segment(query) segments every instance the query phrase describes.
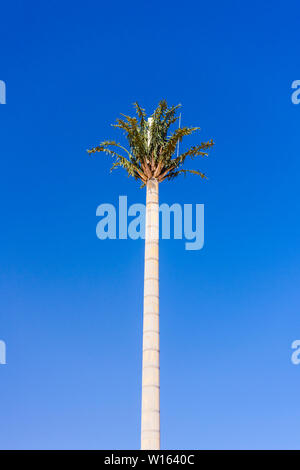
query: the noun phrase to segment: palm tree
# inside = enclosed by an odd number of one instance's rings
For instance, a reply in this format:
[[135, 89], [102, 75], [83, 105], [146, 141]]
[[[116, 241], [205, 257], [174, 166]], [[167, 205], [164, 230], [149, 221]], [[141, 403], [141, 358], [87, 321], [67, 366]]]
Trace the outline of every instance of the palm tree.
[[129, 150], [114, 141], [105, 141], [87, 153], [104, 152], [114, 159], [112, 169], [123, 167], [129, 175], [142, 182], [142, 187], [146, 186], [146, 224], [145, 247], [144, 284], [143, 339], [142, 393], [141, 439], [141, 449], [160, 449], [160, 380], [159, 357], [159, 209], [158, 191], [159, 183], [165, 180], [171, 180], [182, 174], [192, 173], [204, 178], [204, 174], [197, 170], [184, 169], [183, 166], [187, 157], [207, 156], [206, 151], [214, 145], [212, 140], [192, 147], [179, 155], [175, 155], [177, 146], [184, 136], [188, 136], [200, 128], [194, 127], [184, 127], [176, 129], [173, 133], [168, 134], [171, 125], [177, 121], [178, 109], [180, 105], [168, 107], [167, 102], [162, 100], [148, 121], [145, 110], [134, 102], [137, 117], [132, 117], [122, 114], [122, 119], [117, 119], [115, 127], [122, 129], [125, 133], [129, 144]]

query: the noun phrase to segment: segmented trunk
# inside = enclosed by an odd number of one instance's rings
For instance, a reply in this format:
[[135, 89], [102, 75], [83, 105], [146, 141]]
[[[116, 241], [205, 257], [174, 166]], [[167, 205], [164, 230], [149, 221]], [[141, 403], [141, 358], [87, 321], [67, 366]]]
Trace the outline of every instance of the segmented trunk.
[[143, 359], [142, 382], [142, 406], [141, 429], [141, 449], [146, 449], [153, 450], [160, 449], [160, 380], [159, 357], [159, 212], [158, 189], [158, 181], [153, 178], [147, 181], [146, 212], [145, 256], [144, 281], [144, 302], [143, 325]]

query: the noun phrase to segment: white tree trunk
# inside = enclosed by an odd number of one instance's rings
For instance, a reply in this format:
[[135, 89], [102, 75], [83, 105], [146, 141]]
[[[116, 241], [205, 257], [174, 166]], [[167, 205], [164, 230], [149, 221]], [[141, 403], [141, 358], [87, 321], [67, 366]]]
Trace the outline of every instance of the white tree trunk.
[[146, 212], [145, 256], [144, 283], [144, 302], [143, 325], [143, 359], [142, 382], [142, 406], [141, 429], [141, 449], [155, 450], [160, 449], [160, 380], [159, 357], [159, 212], [158, 189], [158, 181], [153, 178], [147, 181]]

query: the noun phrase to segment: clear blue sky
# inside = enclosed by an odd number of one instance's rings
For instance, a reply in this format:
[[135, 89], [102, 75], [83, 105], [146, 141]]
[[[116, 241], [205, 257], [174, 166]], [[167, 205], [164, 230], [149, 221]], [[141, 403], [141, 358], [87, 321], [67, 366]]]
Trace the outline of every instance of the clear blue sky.
[[7, 365], [0, 365], [0, 447], [6, 449], [97, 449], [139, 449], [143, 273], [143, 241], [101, 241], [96, 238], [96, 207], [103, 202], [116, 203], [119, 195], [128, 195], [129, 203], [144, 202], [145, 190], [121, 171], [109, 174], [110, 162], [105, 156], [88, 157], [84, 150], [107, 138], [120, 138], [117, 130], [109, 126], [121, 112], [129, 114], [136, 99], [150, 112], [163, 97], [171, 104], [183, 103], [183, 124], [201, 126], [201, 135], [187, 139], [186, 145], [213, 138], [217, 144], [209, 158], [198, 163], [211, 179], [203, 184], [196, 176], [161, 185], [160, 202], [205, 203], [205, 246], [200, 252], [185, 251], [183, 241], [161, 241], [160, 250], [161, 336], [161, 411], [162, 449], [300, 448], [299, 421], [300, 366], [291, 364], [291, 342], [300, 338], [300, 266], [299, 235], [300, 107], [291, 103], [291, 83], [299, 77], [299, 2], [247, 1], [135, 2], [20, 1], [3, 2], [1, 6], [1, 50], [0, 79], [7, 83], [7, 105], [0, 105], [1, 194], [0, 337], [7, 345]]

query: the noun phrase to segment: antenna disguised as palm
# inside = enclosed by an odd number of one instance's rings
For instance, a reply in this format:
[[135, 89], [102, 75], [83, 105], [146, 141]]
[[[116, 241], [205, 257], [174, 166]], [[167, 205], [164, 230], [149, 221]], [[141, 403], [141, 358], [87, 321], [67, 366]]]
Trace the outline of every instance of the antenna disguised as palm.
[[175, 156], [176, 148], [184, 137], [200, 129], [196, 127], [185, 127], [179, 128], [169, 135], [168, 130], [178, 119], [177, 112], [180, 105], [168, 107], [167, 102], [162, 100], [152, 115], [147, 121], [145, 110], [135, 103], [137, 117], [122, 115], [124, 119], [118, 119], [114, 126], [124, 130], [129, 144], [129, 150], [114, 141], [104, 141], [98, 146], [88, 151], [87, 153], [104, 152], [114, 158], [112, 169], [123, 167], [129, 175], [142, 182], [142, 186], [147, 186], [146, 203], [145, 265], [144, 276], [143, 348], [142, 397], [141, 449], [160, 449], [160, 394], [159, 361], [159, 223], [158, 186], [162, 181], [174, 179], [181, 174], [191, 173], [205, 178], [204, 174], [197, 170], [184, 169], [183, 166], [187, 157], [207, 156], [206, 151], [214, 145], [212, 140], [192, 147], [184, 153]]
[[[121, 114], [126, 119], [117, 119], [117, 123], [112, 126], [124, 129], [131, 151], [129, 151], [115, 141], [104, 141], [98, 146], [88, 151], [87, 153], [104, 152], [111, 156], [115, 159], [112, 169], [119, 167], [124, 167], [128, 174], [136, 179], [140, 179], [144, 186], [150, 179], [155, 178], [159, 183], [166, 179], [172, 179], [176, 177], [180, 174], [193, 173], [205, 179], [205, 174], [197, 170], [191, 170], [183, 169], [182, 167], [187, 157], [206, 156], [205, 151], [214, 145], [212, 140], [193, 147], [176, 158], [172, 158], [176, 149], [177, 143], [181, 142], [182, 138], [191, 134], [200, 129], [197, 127], [185, 127], [177, 129], [174, 133], [168, 136], [168, 131], [171, 125], [177, 121], [178, 117], [176, 113], [180, 105], [168, 107], [167, 102], [162, 100], [153, 114], [147, 122], [145, 110], [135, 103], [136, 113], [139, 119]], [[113, 148], [122, 150], [126, 153], [126, 157], [115, 150]]]

